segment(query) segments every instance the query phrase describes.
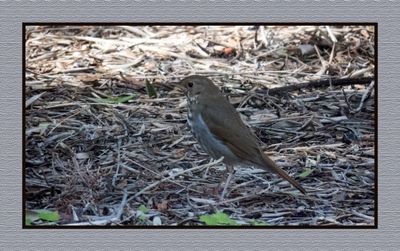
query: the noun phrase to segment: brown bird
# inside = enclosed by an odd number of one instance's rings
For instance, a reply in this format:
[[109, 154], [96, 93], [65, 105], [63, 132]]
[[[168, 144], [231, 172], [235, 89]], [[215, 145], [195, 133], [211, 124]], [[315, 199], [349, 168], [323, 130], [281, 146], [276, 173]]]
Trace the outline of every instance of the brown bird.
[[214, 85], [211, 80], [203, 76], [193, 75], [182, 80], [179, 85], [184, 91], [188, 101], [188, 123], [194, 136], [205, 151], [215, 159], [224, 157], [223, 161], [226, 165], [229, 173], [220, 199], [223, 199], [228, 185], [232, 176], [234, 166], [240, 165], [253, 166], [264, 169], [279, 175], [290, 183], [305, 195], [305, 189], [296, 181], [274, 163], [259, 147], [256, 136], [252, 132], [244, 123], [235, 109], [229, 102], [220, 92], [218, 87]]

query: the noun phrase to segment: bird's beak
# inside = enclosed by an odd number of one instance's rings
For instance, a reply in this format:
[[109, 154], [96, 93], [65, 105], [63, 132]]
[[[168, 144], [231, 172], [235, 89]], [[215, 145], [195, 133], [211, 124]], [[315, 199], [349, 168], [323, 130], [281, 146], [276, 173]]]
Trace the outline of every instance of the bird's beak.
[[175, 85], [179, 90], [185, 94], [186, 97], [188, 92], [188, 91], [184, 83], [182, 81], [175, 84], [177, 85]]
[[177, 87], [181, 90], [185, 90], [186, 89], [184, 83], [181, 81], [176, 83], [176, 87]]

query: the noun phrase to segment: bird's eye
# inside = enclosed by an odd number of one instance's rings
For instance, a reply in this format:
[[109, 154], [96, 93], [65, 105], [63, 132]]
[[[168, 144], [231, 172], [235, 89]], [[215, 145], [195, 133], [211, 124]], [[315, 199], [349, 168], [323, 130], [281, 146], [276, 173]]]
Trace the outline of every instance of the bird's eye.
[[193, 82], [189, 82], [187, 83], [188, 87], [193, 87]]

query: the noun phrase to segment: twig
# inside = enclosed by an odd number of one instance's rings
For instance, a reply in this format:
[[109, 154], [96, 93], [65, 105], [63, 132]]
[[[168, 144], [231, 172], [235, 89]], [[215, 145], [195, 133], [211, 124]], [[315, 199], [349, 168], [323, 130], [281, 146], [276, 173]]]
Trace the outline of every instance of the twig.
[[116, 187], [116, 180], [119, 174], [121, 160], [120, 158], [121, 152], [120, 154], [121, 143], [121, 139], [118, 139], [117, 146], [117, 163], [116, 163], [117, 165], [116, 170], [114, 176], [113, 174], [112, 185], [114, 187]]
[[335, 36], [329, 26], [325, 26], [325, 27], [327, 30], [328, 34], [330, 38], [333, 43], [337, 43], [338, 42]]
[[190, 172], [197, 170], [200, 170], [209, 166], [211, 166], [222, 162], [223, 158], [222, 156], [221, 158], [213, 162], [198, 166], [172, 174], [169, 176], [151, 184], [141, 190], [137, 193], [132, 196], [128, 199], [128, 202], [154, 187], [155, 187], [161, 183], [175, 178], [177, 176], [181, 175], [185, 173]]
[[[361, 111], [362, 108], [365, 100], [368, 98], [370, 93], [373, 89], [374, 85], [374, 81], [372, 81], [363, 94], [360, 102], [358, 107], [355, 110], [351, 109], [351, 106], [348, 106], [350, 110], [350, 113], [354, 114], [360, 111]], [[347, 103], [349, 102], [347, 101], [349, 100], [345, 99]]]
[[300, 83], [298, 84], [290, 84], [290, 83], [286, 86], [282, 87], [274, 88], [273, 89], [257, 91], [257, 93], [264, 93], [268, 92], [269, 95], [282, 95], [282, 93], [284, 93], [303, 89], [308, 88], [318, 88], [327, 87], [331, 85], [334, 86], [341, 86], [348, 85], [361, 84], [365, 84], [369, 83], [375, 79], [368, 77], [366, 78], [357, 78], [351, 79], [353, 78], [339, 79], [332, 79], [316, 81]]

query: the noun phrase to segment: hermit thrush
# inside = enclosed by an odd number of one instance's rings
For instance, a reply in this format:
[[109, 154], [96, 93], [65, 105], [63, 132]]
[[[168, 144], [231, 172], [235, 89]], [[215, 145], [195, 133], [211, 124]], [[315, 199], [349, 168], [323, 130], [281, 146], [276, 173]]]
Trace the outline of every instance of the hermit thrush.
[[232, 175], [234, 166], [240, 165], [253, 166], [267, 170], [277, 174], [289, 182], [305, 195], [305, 189], [296, 181], [274, 163], [259, 147], [256, 137], [244, 123], [235, 109], [229, 102], [220, 92], [218, 87], [214, 85], [212, 81], [203, 76], [193, 75], [182, 80], [179, 85], [184, 91], [188, 101], [188, 123], [194, 136], [203, 149], [216, 160], [224, 156], [223, 162], [226, 164], [229, 173], [221, 198], [223, 198]]

